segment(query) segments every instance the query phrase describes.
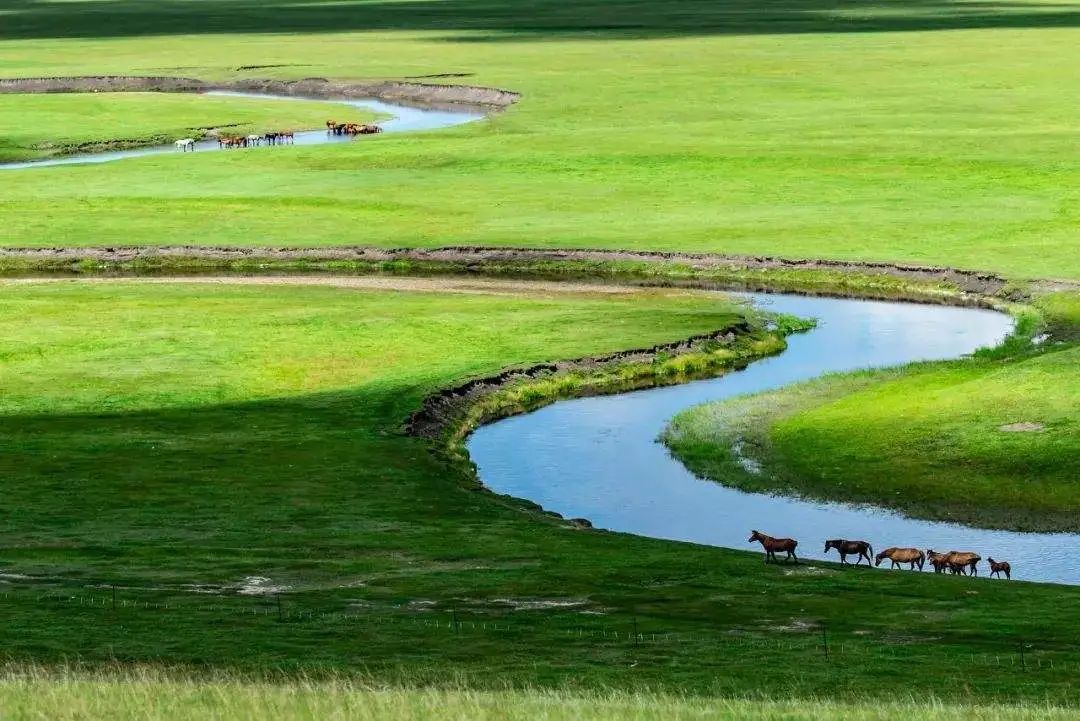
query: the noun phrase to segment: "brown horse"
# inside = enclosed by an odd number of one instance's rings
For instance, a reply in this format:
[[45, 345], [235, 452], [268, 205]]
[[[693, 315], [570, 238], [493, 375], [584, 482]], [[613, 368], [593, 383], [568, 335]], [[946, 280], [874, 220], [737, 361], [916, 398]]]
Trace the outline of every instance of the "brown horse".
[[294, 130], [282, 130], [277, 133], [278, 138], [278, 142], [284, 144], [294, 144]]
[[332, 120], [327, 120], [325, 124], [326, 128], [329, 133], [333, 133], [337, 125], [336, 121]]
[[358, 133], [359, 134], [363, 135], [380, 133], [384, 131], [380, 126], [373, 124], [365, 124], [360, 126]]
[[991, 556], [987, 560], [991, 571], [990, 576], [993, 577], [996, 575], [1003, 573], [1007, 579], [1011, 580], [1011, 567], [1008, 561], [995, 561]]
[[219, 148], [229, 148], [246, 147], [247, 143], [246, 138], [241, 136], [221, 136], [218, 138], [219, 144]]
[[981, 560], [981, 556], [973, 552], [961, 552], [951, 551], [948, 555], [948, 560], [951, 565], [959, 566], [961, 569], [966, 568], [970, 570], [970, 575], [974, 576], [978, 576], [977, 563]]
[[835, 549], [839, 552], [842, 565], [846, 563], [846, 557], [849, 555], [857, 555], [856, 566], [864, 557], [869, 566], [871, 563], [871, 555], [873, 552], [871, 545], [865, 541], [857, 540], [853, 541], [844, 539], [833, 539], [825, 541], [824, 553], [827, 554], [830, 549]]
[[929, 548], [926, 552], [926, 558], [932, 566], [935, 573], [941, 573], [948, 570], [949, 565], [948, 554], [936, 552]]
[[749, 543], [760, 542], [766, 554], [765, 559], [766, 564], [771, 559], [776, 562], [775, 552], [782, 551], [787, 553], [787, 560], [791, 560], [795, 563], [799, 563], [795, 551], [798, 544], [796, 540], [788, 538], [774, 538], [753, 529], [748, 540]]
[[920, 571], [924, 566], [925, 556], [923, 552], [913, 548], [904, 548], [890, 547], [875, 556], [875, 566], [880, 566], [881, 562], [886, 558], [891, 561], [891, 568], [897, 568], [900, 564], [909, 563], [911, 570], [915, 570], [917, 565]]
[[964, 573], [965, 569], [969, 569], [972, 576], [978, 576], [977, 565], [981, 558], [978, 554], [971, 552], [960, 552], [952, 551], [942, 554], [928, 549], [927, 556], [934, 568], [936, 573], [940, 573], [946, 570], [950, 570], [954, 573]]

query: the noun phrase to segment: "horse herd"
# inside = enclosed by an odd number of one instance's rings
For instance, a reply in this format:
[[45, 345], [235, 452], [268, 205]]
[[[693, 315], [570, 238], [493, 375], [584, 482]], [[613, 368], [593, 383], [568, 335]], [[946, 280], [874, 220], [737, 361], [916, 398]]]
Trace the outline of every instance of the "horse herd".
[[354, 123], [350, 122], [340, 123], [333, 120], [327, 120], [325, 124], [327, 129], [328, 134], [339, 135], [364, 135], [384, 132], [380, 126], [373, 124]]
[[[290, 130], [268, 132], [263, 134], [235, 135], [219, 135], [217, 139], [220, 149], [256, 147], [262, 145], [280, 145], [293, 144], [295, 136], [294, 131]], [[192, 138], [184, 138], [175, 141], [174, 146], [179, 152], [196, 151], [196, 141]]]
[[[262, 145], [286, 145], [294, 143], [295, 135], [293, 130], [282, 130], [263, 134], [235, 135], [218, 135], [218, 144], [220, 149], [255, 147]], [[334, 135], [365, 135], [383, 132], [382, 128], [375, 124], [346, 122], [340, 123], [333, 120], [326, 120], [327, 133]], [[194, 152], [197, 146], [194, 138], [183, 138], [175, 141], [174, 146], [178, 152]]]
[[[923, 551], [913, 548], [890, 547], [875, 555], [873, 565], [880, 566], [883, 561], [890, 560], [892, 569], [908, 563], [911, 570], [922, 570], [928, 560], [936, 573], [950, 572], [955, 575], [978, 575], [977, 565], [983, 559], [977, 553], [952, 551], [943, 554], [932, 550]], [[799, 541], [789, 538], [774, 538], [753, 529], [748, 543], [760, 542], [765, 552], [765, 561], [777, 561], [776, 552], [786, 553], [786, 559], [799, 563], [795, 551]], [[846, 564], [848, 555], [856, 557], [856, 565], [864, 559], [870, 566], [873, 549], [870, 543], [862, 540], [832, 539], [825, 541], [824, 554], [834, 549], [840, 554], [841, 564]], [[1011, 579], [1011, 565], [1006, 561], [996, 561], [991, 557], [987, 558], [992, 577], [1004, 574], [1006, 579]]]

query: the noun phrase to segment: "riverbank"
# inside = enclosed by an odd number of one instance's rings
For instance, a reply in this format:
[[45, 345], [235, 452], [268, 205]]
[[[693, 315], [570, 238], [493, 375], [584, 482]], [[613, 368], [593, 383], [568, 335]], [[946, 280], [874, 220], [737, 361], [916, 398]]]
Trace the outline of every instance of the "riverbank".
[[42, 274], [80, 276], [109, 275], [181, 275], [198, 273], [281, 274], [330, 273], [448, 274], [519, 278], [544, 278], [795, 293], [953, 304], [991, 306], [1029, 298], [1051, 286], [1071, 287], [1067, 282], [1012, 281], [991, 272], [940, 267], [871, 262], [842, 262], [826, 260], [637, 251], [517, 249], [454, 246], [434, 249], [357, 247], [337, 248], [248, 248], [183, 246], [173, 247], [92, 247], [0, 248], [0, 274], [11, 276]]
[[1056, 294], [1037, 300], [1035, 310], [1042, 316], [1026, 318], [1017, 336], [999, 348], [986, 350], [963, 360], [831, 376], [765, 393], [697, 407], [678, 414], [665, 432], [662, 439], [695, 474], [748, 491], [794, 495], [817, 500], [872, 504], [922, 518], [1019, 531], [1072, 532], [1080, 531], [1080, 491], [1074, 482], [1080, 471], [1080, 431], [1074, 415], [1080, 400], [1080, 347], [1075, 343], [1078, 297], [1074, 294]]

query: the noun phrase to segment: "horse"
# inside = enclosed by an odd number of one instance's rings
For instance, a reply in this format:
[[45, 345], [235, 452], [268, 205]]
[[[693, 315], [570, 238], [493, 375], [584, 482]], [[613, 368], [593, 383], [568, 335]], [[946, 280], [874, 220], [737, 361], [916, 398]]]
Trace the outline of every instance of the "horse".
[[288, 144], [294, 144], [294, 130], [281, 130], [283, 131], [278, 131], [277, 135], [279, 143]]
[[345, 134], [349, 123], [337, 123], [333, 126], [332, 131], [334, 135], [340, 135]]
[[278, 142], [278, 133], [274, 132], [268, 132], [264, 134], [264, 142], [268, 145], [276, 145]]
[[332, 120], [327, 120], [325, 124], [328, 133], [334, 133], [337, 125], [336, 121]]
[[1011, 580], [1011, 567], [1008, 561], [995, 561], [991, 556], [987, 560], [991, 571], [990, 576], [993, 577], [1002, 573], [1004, 573], [1006, 579]]
[[940, 573], [946, 570], [950, 570], [954, 573], [963, 573], [963, 569], [968, 568], [973, 576], [978, 576], [977, 563], [982, 559], [978, 554], [971, 552], [961, 552], [951, 551], [947, 553], [938, 553], [932, 550], [927, 550], [927, 556], [934, 568], [936, 573]]
[[875, 566], [880, 566], [881, 562], [886, 558], [891, 561], [891, 568], [895, 568], [904, 563], [910, 563], [910, 570], [915, 570], [917, 565], [920, 571], [924, 566], [925, 556], [923, 552], [913, 548], [904, 548], [890, 547], [877, 554], [875, 558]]
[[952, 551], [947, 554], [950, 566], [954, 565], [959, 566], [961, 570], [966, 567], [970, 569], [970, 574], [974, 576], [978, 576], [977, 563], [981, 560], [981, 556], [973, 552], [960, 552]]
[[195, 141], [190, 138], [183, 138], [175, 141], [174, 145], [176, 149], [182, 152], [195, 151]]
[[857, 556], [856, 565], [864, 558], [869, 566], [871, 563], [871, 555], [874, 551], [868, 542], [859, 540], [852, 541], [844, 539], [832, 539], [825, 541], [824, 553], [827, 554], [830, 549], [835, 548], [839, 553], [842, 565], [846, 563], [846, 558], [848, 554]]
[[796, 540], [788, 538], [774, 538], [753, 529], [748, 540], [749, 543], [760, 542], [766, 554], [764, 562], [768, 563], [769, 559], [776, 561], [775, 553], [778, 551], [783, 551], [787, 553], [786, 559], [798, 564], [798, 559], [795, 553], [795, 550], [798, 544]]
[[246, 144], [250, 146], [259, 146], [262, 139], [262, 136], [255, 134], [251, 134], [246, 137]]
[[380, 126], [373, 124], [364, 124], [359, 128], [358, 134], [365, 135], [370, 134], [374, 134], [383, 132], [383, 130]]
[[238, 136], [219, 136], [219, 148], [228, 148], [245, 147], [247, 143], [246, 138]]
[[929, 548], [926, 552], [926, 556], [933, 568], [935, 573], [941, 573], [948, 569], [949, 560], [948, 559], [948, 554], [936, 552]]

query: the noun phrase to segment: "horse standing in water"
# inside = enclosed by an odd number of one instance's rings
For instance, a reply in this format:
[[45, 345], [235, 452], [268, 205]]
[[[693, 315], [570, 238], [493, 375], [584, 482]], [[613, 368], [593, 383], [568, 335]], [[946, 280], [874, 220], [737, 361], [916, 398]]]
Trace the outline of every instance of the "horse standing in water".
[[891, 561], [891, 568], [897, 568], [900, 564], [909, 563], [911, 570], [915, 570], [916, 565], [920, 571], [924, 568], [925, 556], [923, 552], [913, 548], [904, 548], [890, 547], [877, 554], [875, 558], [875, 566], [880, 566], [883, 560], [887, 558]]
[[864, 557], [867, 562], [868, 566], [871, 565], [871, 555], [873, 552], [872, 546], [868, 542], [860, 540], [833, 539], [825, 541], [824, 553], [827, 554], [829, 550], [835, 548], [839, 553], [842, 565], [846, 563], [846, 557], [849, 555], [857, 555], [856, 566]]
[[176, 149], [182, 152], [195, 151], [195, 141], [189, 137], [175, 141], [174, 145]]
[[791, 560], [795, 563], [799, 563], [795, 551], [798, 544], [796, 540], [788, 538], [774, 538], [753, 529], [751, 535], [748, 541], [749, 543], [760, 542], [766, 554], [764, 562], [768, 563], [769, 559], [776, 561], [775, 553], [779, 551], [787, 553], [787, 560]]
[[995, 561], [991, 556], [987, 560], [991, 571], [990, 576], [993, 577], [1004, 572], [1005, 578], [1011, 580], [1011, 567], [1008, 561]]

